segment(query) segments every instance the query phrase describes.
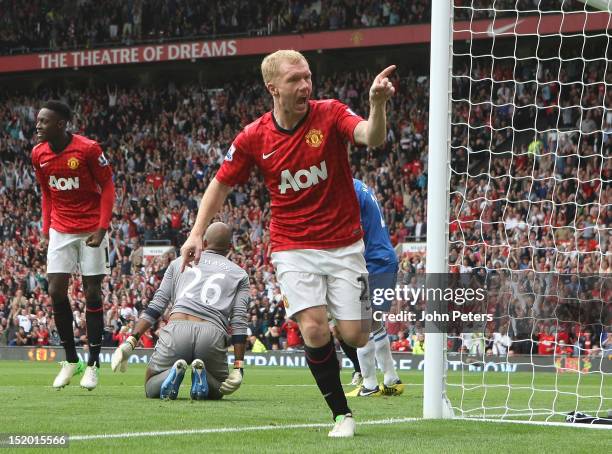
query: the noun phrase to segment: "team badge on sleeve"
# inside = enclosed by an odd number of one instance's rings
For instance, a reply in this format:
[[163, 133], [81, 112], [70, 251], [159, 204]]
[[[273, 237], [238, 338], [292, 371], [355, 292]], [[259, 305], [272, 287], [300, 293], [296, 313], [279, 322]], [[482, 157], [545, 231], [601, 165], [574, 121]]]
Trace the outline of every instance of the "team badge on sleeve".
[[233, 159], [233, 155], [236, 149], [233, 143], [227, 152], [227, 153], [225, 157], [225, 161], [232, 161]]
[[98, 158], [99, 165], [102, 167], [108, 166], [109, 164], [109, 162], [105, 156], [103, 152]]

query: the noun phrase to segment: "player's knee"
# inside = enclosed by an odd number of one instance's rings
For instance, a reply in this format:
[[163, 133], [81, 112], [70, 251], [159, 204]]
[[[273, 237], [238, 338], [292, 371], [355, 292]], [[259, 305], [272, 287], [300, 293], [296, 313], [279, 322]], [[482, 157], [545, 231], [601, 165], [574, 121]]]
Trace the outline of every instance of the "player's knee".
[[331, 336], [327, 323], [319, 323], [314, 320], [310, 320], [300, 323], [300, 330], [307, 346], [318, 347], [325, 345], [329, 340]]
[[350, 334], [344, 333], [343, 338], [344, 342], [353, 347], [358, 348], [364, 347], [367, 343], [369, 339], [369, 332], [358, 332], [354, 333], [348, 333]]
[[66, 294], [65, 295], [60, 292], [54, 292], [56, 293], [49, 292], [51, 298], [53, 310], [55, 314], [67, 312], [70, 312], [70, 304]]
[[145, 384], [145, 396], [148, 398], [159, 398], [160, 394], [161, 387], [156, 383], [154, 383], [154, 380], [148, 379]]
[[87, 301], [93, 301], [101, 299], [101, 287], [102, 279], [97, 276], [86, 276], [83, 280], [83, 286], [85, 297]]
[[67, 301], [67, 297], [61, 293], [56, 291], [54, 292], [49, 290], [49, 294], [51, 298], [54, 311], [54, 312], [58, 312], [65, 308], [65, 307], [69, 305], [66, 304]]
[[334, 337], [340, 341], [343, 341], [342, 335], [336, 327], [337, 326], [332, 326], [330, 329], [331, 332]]
[[378, 330], [382, 327], [382, 323], [379, 321], [373, 320], [371, 323], [371, 325], [370, 332], [373, 333]]
[[159, 398], [160, 393], [159, 390], [155, 391], [150, 389], [149, 388], [146, 384], [145, 387], [145, 397], [151, 399], [155, 398]]
[[48, 290], [49, 295], [51, 298], [54, 309], [54, 311], [60, 310], [64, 308], [64, 306], [68, 306], [69, 308], [68, 301], [67, 291], [63, 285], [56, 285], [50, 284]]

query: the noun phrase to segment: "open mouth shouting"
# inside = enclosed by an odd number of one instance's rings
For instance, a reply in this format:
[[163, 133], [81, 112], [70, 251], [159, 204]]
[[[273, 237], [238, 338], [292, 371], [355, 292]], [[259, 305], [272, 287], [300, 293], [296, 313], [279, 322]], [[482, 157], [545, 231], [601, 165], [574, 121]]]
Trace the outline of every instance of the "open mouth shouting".
[[308, 104], [308, 96], [298, 96], [298, 98], [296, 100], [296, 107], [300, 110], [304, 110], [307, 108]]

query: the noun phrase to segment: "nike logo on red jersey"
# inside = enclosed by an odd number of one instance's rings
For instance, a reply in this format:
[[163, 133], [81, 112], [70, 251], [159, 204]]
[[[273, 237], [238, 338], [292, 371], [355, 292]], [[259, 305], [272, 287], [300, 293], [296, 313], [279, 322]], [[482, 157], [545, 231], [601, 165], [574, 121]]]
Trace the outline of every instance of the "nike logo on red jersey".
[[49, 161], [47, 161], [43, 163], [40, 163], [40, 166], [41, 168], [49, 164]]
[[267, 154], [262, 154], [262, 158], [265, 160], [269, 158], [271, 156], [279, 150], [277, 149]]

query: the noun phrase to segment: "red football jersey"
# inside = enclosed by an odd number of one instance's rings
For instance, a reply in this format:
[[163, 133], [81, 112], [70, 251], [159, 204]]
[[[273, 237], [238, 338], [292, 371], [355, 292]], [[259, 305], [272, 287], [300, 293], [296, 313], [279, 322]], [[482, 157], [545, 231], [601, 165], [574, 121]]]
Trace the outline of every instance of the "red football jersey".
[[[48, 234], [48, 227], [63, 233], [76, 233], [91, 232], [101, 228], [108, 228], [108, 221], [101, 218], [101, 187], [112, 180], [112, 170], [110, 165], [98, 143], [83, 136], [73, 134], [71, 141], [65, 149], [59, 153], [54, 153], [47, 142], [40, 143], [32, 150], [32, 160], [37, 178], [43, 192], [43, 232]], [[112, 213], [112, 201], [110, 211]]]
[[353, 133], [356, 126], [363, 119], [350, 110], [347, 106], [336, 100], [309, 101], [309, 112], [291, 131], [280, 128], [270, 111], [243, 129], [234, 140], [216, 177], [219, 182], [229, 186], [246, 183], [254, 165], [260, 169], [271, 197], [272, 219], [270, 225], [272, 251], [296, 249], [327, 249], [347, 246], [359, 240], [362, 236], [358, 203], [353, 186], [348, 157], [348, 141], [353, 142]]
[[554, 341], [555, 343], [555, 339], [553, 335], [545, 333], [538, 333], [538, 354], [543, 355], [547, 355], [552, 354], [555, 348]]

